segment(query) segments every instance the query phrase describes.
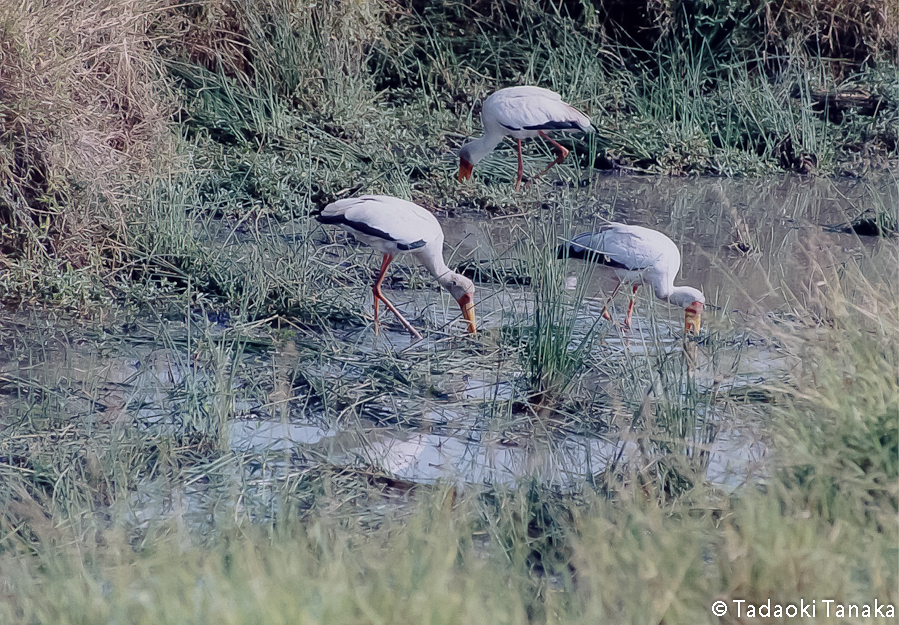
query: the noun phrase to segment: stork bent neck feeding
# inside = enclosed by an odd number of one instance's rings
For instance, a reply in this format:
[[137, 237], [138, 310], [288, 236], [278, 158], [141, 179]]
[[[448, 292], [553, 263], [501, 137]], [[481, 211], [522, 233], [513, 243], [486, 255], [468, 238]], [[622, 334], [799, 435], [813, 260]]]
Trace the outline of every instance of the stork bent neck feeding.
[[[649, 284], [657, 298], [683, 308], [685, 312], [685, 333], [699, 333], [701, 326], [701, 316], [705, 299], [702, 292], [690, 286], [674, 286], [673, 282], [680, 268], [681, 258], [680, 251], [672, 240], [662, 233], [652, 229], [613, 222], [600, 227], [596, 232], [579, 234], [559, 251], [559, 256], [577, 258], [598, 263], [614, 273], [617, 283], [609, 299], [614, 298], [623, 283], [633, 284], [633, 291], [625, 321], [626, 326], [630, 324], [634, 305], [634, 297], [640, 284]], [[605, 306], [602, 313], [607, 319], [611, 319]]]
[[546, 131], [581, 132], [592, 132], [593, 128], [588, 117], [562, 100], [560, 95], [550, 90], [532, 86], [521, 86], [501, 89], [493, 93], [484, 101], [481, 114], [485, 135], [464, 145], [459, 151], [460, 165], [458, 177], [460, 181], [470, 178], [474, 166], [487, 155], [507, 136], [515, 138], [517, 142], [518, 170], [516, 190], [520, 187], [523, 175], [523, 164], [521, 146], [522, 139], [540, 136], [553, 145], [558, 157], [533, 178], [538, 177], [563, 160], [569, 151], [547, 135]]
[[384, 296], [380, 289], [388, 268], [395, 256], [408, 253], [414, 256], [436, 279], [439, 285], [448, 291], [457, 300], [470, 333], [476, 333], [473, 301], [474, 285], [470, 279], [449, 269], [444, 260], [442, 249], [444, 233], [437, 219], [427, 210], [411, 202], [389, 196], [368, 195], [340, 200], [327, 205], [317, 217], [321, 223], [338, 225], [360, 240], [383, 254], [382, 263], [373, 287], [375, 333], [378, 331], [379, 302], [383, 302], [415, 338], [421, 338], [420, 334]]

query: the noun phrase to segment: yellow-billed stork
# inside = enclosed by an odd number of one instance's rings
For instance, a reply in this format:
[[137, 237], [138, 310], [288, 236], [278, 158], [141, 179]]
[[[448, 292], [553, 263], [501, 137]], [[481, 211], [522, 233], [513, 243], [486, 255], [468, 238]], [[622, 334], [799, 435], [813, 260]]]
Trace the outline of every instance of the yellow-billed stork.
[[320, 223], [337, 225], [351, 233], [360, 241], [383, 253], [382, 265], [373, 286], [374, 302], [374, 327], [377, 334], [379, 301], [384, 303], [416, 338], [421, 338], [420, 334], [382, 294], [381, 285], [391, 262], [396, 255], [408, 253], [415, 257], [457, 301], [471, 333], [476, 333], [473, 301], [474, 285], [470, 279], [449, 269], [444, 260], [442, 248], [444, 239], [444, 233], [437, 219], [426, 209], [411, 202], [390, 196], [376, 195], [366, 195], [361, 197], [338, 200], [326, 206], [316, 218]]
[[568, 156], [568, 150], [547, 135], [545, 131], [592, 132], [593, 128], [588, 117], [562, 100], [560, 95], [550, 90], [533, 86], [520, 86], [501, 89], [493, 93], [484, 101], [481, 114], [485, 135], [464, 145], [459, 152], [460, 164], [458, 178], [461, 182], [471, 177], [473, 167], [496, 147], [504, 137], [509, 136], [517, 140], [518, 161], [517, 191], [520, 186], [523, 174], [521, 139], [541, 136], [556, 149], [557, 158], [534, 178], [541, 175]]
[[[674, 287], [673, 282], [680, 268], [681, 256], [676, 244], [663, 233], [649, 228], [618, 223], [608, 223], [594, 232], [579, 234], [559, 250], [559, 257], [578, 258], [598, 263], [614, 274], [617, 283], [609, 299], [613, 299], [622, 283], [633, 284], [633, 290], [624, 325], [629, 326], [634, 306], [634, 297], [640, 284], [649, 284], [657, 298], [685, 309], [685, 333], [699, 334], [701, 323], [701, 316], [705, 299], [702, 292], [689, 286]], [[605, 306], [602, 313], [607, 319], [611, 319]]]

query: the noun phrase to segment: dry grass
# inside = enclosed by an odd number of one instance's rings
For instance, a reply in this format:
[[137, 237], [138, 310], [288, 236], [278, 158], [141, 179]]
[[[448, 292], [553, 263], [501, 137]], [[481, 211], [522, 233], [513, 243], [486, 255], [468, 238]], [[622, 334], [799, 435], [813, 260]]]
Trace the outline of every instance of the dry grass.
[[[632, 2], [625, 0], [607, 0], [603, 4], [604, 11], [597, 17], [607, 31], [624, 33], [628, 39], [648, 49], [667, 36], [688, 37], [702, 35], [711, 48], [722, 41], [724, 33], [736, 33], [750, 54], [755, 54], [759, 46], [766, 57], [783, 56], [802, 50], [811, 55], [833, 60], [832, 70], [839, 74], [855, 71], [864, 63], [877, 60], [880, 56], [899, 53], [899, 5], [889, 0], [776, 0], [763, 2], [756, 0], [733, 0], [697, 3], [684, 0], [661, 0], [646, 2], [642, 11], [634, 11]], [[618, 40], [626, 40], [619, 33]]]
[[780, 0], [764, 4], [765, 41], [769, 45], [784, 50], [793, 45], [802, 45], [812, 53], [834, 61], [829, 67], [837, 73], [854, 70], [863, 63], [875, 61], [882, 55], [896, 55], [899, 50], [899, 5], [889, 0]]
[[39, 1], [16, 0], [0, 5], [0, 114], [2, 141], [0, 148], [0, 178], [6, 179], [0, 199], [0, 222], [7, 226], [0, 241], [3, 252], [44, 253], [78, 268], [87, 264], [93, 249], [122, 215], [122, 205], [128, 201], [129, 181], [136, 175], [145, 175], [171, 156], [173, 143], [168, 123], [175, 103], [164, 81], [153, 41], [148, 34], [149, 25], [170, 1], [137, 2], [133, 0]]

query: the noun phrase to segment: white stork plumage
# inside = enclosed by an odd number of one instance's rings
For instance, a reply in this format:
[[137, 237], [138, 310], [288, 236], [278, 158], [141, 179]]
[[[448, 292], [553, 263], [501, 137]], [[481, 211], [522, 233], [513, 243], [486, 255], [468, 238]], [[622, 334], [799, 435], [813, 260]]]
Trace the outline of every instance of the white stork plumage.
[[[633, 284], [633, 290], [625, 321], [626, 327], [630, 324], [634, 303], [633, 297], [641, 284], [649, 284], [657, 298], [685, 309], [685, 332], [698, 334], [701, 326], [701, 316], [705, 299], [702, 292], [689, 286], [674, 287], [673, 282], [680, 268], [681, 256], [676, 244], [664, 234], [649, 228], [618, 223], [608, 223], [594, 232], [579, 234], [559, 250], [559, 257], [578, 258], [598, 263], [614, 273], [617, 283], [609, 299], [613, 299], [622, 283]], [[602, 313], [607, 319], [611, 319], [605, 306]]]
[[481, 114], [485, 135], [464, 145], [459, 152], [460, 164], [458, 179], [462, 181], [471, 177], [473, 167], [499, 144], [505, 136], [517, 139], [518, 159], [518, 171], [516, 190], [520, 187], [523, 171], [521, 139], [541, 136], [557, 150], [557, 158], [534, 178], [541, 175], [568, 156], [568, 150], [547, 135], [545, 131], [592, 132], [593, 128], [588, 117], [562, 100], [560, 95], [550, 90], [533, 86], [520, 86], [501, 89], [493, 93], [484, 101]]
[[384, 303], [416, 338], [422, 337], [390, 302], [382, 294], [381, 285], [391, 262], [396, 255], [408, 253], [415, 257], [457, 301], [471, 333], [476, 332], [473, 301], [474, 285], [470, 279], [449, 269], [444, 260], [442, 251], [444, 233], [437, 219], [427, 210], [411, 202], [390, 196], [376, 195], [368, 195], [340, 200], [327, 205], [316, 218], [320, 223], [337, 225], [351, 233], [360, 241], [383, 253], [382, 265], [373, 286], [374, 302], [374, 327], [377, 334], [379, 301]]

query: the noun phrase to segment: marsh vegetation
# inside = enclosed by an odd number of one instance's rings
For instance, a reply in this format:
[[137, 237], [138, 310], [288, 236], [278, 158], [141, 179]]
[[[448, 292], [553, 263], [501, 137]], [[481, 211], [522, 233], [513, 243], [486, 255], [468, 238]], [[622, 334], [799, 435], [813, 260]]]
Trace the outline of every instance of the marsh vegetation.
[[[787, 603], [831, 598], [842, 604], [899, 603], [899, 339], [897, 221], [897, 8], [888, 2], [658, 2], [630, 21], [621, 2], [154, 2], [44, 0], [0, 5], [0, 548], [0, 623], [368, 622], [719, 622], [710, 609], [714, 600]], [[461, 332], [457, 305], [413, 261], [396, 260], [384, 289], [426, 338], [415, 342], [387, 317], [377, 338], [372, 331], [370, 286], [376, 254], [310, 216], [330, 201], [362, 193], [388, 193], [433, 209], [446, 231], [446, 261], [476, 280], [477, 338]], [[702, 287], [710, 304], [699, 338], [683, 338], [682, 312], [640, 295], [632, 329], [620, 328], [624, 300], [615, 301], [611, 323], [598, 316], [605, 300], [591, 265], [556, 259], [556, 246], [608, 219], [659, 228], [684, 254], [679, 282]], [[466, 185], [455, 180], [455, 150], [478, 130], [478, 103], [496, 87], [526, 83], [552, 88], [592, 117], [596, 133], [563, 141], [572, 153], [547, 179], [514, 191], [516, 160], [510, 144], [483, 161]], [[526, 149], [526, 171], [539, 172], [550, 153], [535, 141]]]

